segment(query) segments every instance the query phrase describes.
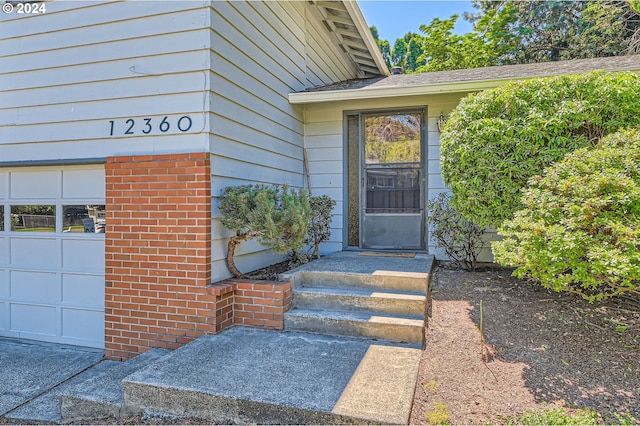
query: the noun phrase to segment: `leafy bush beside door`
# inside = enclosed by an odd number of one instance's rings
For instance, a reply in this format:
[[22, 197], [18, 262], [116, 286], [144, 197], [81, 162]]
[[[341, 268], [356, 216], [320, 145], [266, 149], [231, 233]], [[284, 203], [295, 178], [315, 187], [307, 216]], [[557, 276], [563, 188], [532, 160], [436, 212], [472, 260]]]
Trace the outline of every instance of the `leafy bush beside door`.
[[606, 136], [595, 149], [583, 148], [567, 155], [564, 160], [547, 168], [543, 175], [532, 178], [521, 200], [524, 207], [515, 214], [515, 218], [506, 222], [498, 230], [505, 238], [493, 243], [494, 257], [499, 263], [517, 267], [514, 276], [534, 278], [545, 287], [558, 291], [571, 292], [592, 301], [640, 290], [640, 130], [634, 129]]
[[467, 218], [481, 226], [497, 227], [522, 208], [520, 191], [531, 177], [542, 173], [544, 168], [562, 159], [564, 155], [579, 148], [593, 146], [604, 136], [624, 128], [640, 125], [640, 75], [629, 72], [612, 73], [592, 72], [587, 74], [562, 76], [510, 82], [501, 87], [481, 92], [463, 99], [452, 113], [441, 136], [442, 177], [453, 193], [452, 206]]

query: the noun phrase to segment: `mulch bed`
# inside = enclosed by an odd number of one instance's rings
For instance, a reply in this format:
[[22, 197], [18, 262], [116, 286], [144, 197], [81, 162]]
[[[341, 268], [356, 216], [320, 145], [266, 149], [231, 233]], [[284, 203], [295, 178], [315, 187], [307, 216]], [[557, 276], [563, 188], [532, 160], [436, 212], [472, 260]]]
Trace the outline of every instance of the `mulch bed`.
[[[640, 421], [640, 298], [634, 297], [590, 304], [584, 300], [548, 291], [536, 284], [514, 278], [508, 269], [493, 269], [472, 273], [451, 269], [440, 264], [432, 277], [433, 295], [433, 310], [411, 423], [428, 423], [427, 417], [436, 402], [449, 408], [450, 421], [455, 424], [504, 422], [504, 416], [543, 406], [542, 403], [561, 403], [568, 407], [591, 408], [601, 414], [606, 423], [617, 423], [615, 413], [622, 415], [630, 414]], [[484, 340], [495, 360], [487, 362], [482, 361], [479, 327], [482, 300]]]

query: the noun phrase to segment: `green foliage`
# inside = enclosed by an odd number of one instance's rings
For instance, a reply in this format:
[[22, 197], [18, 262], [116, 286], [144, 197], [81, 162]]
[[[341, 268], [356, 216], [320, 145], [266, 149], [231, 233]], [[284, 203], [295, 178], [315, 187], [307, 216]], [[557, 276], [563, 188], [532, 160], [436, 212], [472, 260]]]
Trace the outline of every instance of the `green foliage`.
[[313, 257], [320, 258], [319, 245], [323, 242], [328, 241], [331, 235], [331, 228], [332, 212], [336, 204], [336, 202], [328, 196], [324, 195], [318, 196], [310, 197], [309, 201], [311, 212], [311, 216], [308, 236], [306, 242], [313, 247]]
[[522, 199], [525, 208], [517, 212], [514, 219], [505, 222], [499, 231], [505, 238], [493, 244], [495, 260], [503, 265], [516, 266], [514, 276], [534, 278], [547, 288], [574, 293], [593, 301], [640, 289], [640, 130], [630, 130], [607, 136], [593, 149], [583, 148], [567, 155], [564, 160], [547, 168], [542, 176], [536, 176], [531, 179]]
[[474, 271], [476, 267], [477, 259], [483, 245], [482, 237], [485, 231], [462, 216], [453, 208], [449, 205], [450, 195], [445, 193], [440, 193], [438, 196], [430, 200], [427, 205], [429, 212], [428, 221], [432, 228], [432, 237], [436, 243], [436, 247], [444, 249], [446, 255], [457, 265], [468, 271]]
[[615, 73], [593, 72], [587, 74], [552, 77], [514, 82], [464, 98], [452, 113], [441, 136], [442, 177], [453, 193], [452, 206], [464, 216], [481, 226], [498, 226], [521, 208], [520, 192], [530, 177], [542, 173], [545, 167], [563, 158], [565, 154], [579, 148], [593, 145], [603, 136], [623, 128], [640, 125], [640, 76], [633, 73]]
[[509, 0], [501, 2], [487, 1], [479, 1], [484, 14], [491, 11], [511, 7], [515, 12], [517, 19], [504, 28], [503, 34], [509, 34], [517, 44], [511, 55], [504, 58], [505, 63], [526, 63], [624, 55], [632, 52], [632, 45], [639, 35], [640, 23], [638, 14], [632, 10], [630, 2], [624, 1], [593, 0], [585, 1], [537, 0], [522, 1]]
[[391, 69], [392, 66], [391, 61], [391, 47], [389, 41], [380, 39], [378, 30], [376, 26], [370, 26], [370, 30], [375, 40], [385, 62], [388, 68]]
[[255, 209], [251, 215], [251, 221], [259, 243], [272, 249], [277, 253], [284, 254], [292, 250], [296, 251], [302, 248], [308, 232], [311, 211], [308, 197], [305, 191], [297, 192], [286, 185], [269, 187], [259, 187], [255, 199]]
[[295, 252], [303, 247], [308, 231], [310, 216], [309, 200], [305, 191], [296, 191], [286, 186], [245, 185], [224, 188], [219, 199], [219, 205], [222, 225], [237, 234], [229, 240], [227, 258], [227, 266], [234, 276], [242, 276], [235, 266], [233, 258], [236, 244], [247, 239], [255, 238], [263, 245], [279, 253]]
[[450, 412], [448, 407], [446, 404], [436, 401], [432, 403], [433, 408], [425, 413], [425, 419], [428, 424], [435, 425], [450, 425]]
[[219, 208], [222, 216], [220, 220], [224, 227], [235, 232], [237, 236], [253, 233], [252, 215], [256, 207], [256, 193], [259, 188], [251, 185], [235, 186], [224, 187], [219, 198]]
[[19, 214], [40, 215], [55, 216], [55, 205], [20, 205], [18, 206], [12, 206], [11, 210], [13, 214]]
[[504, 29], [516, 19], [511, 7], [506, 7], [500, 10], [490, 10], [476, 22], [473, 32], [459, 35], [452, 32], [459, 16], [454, 15], [448, 19], [442, 20], [436, 18], [428, 25], [421, 25], [420, 30], [425, 34], [422, 45], [422, 52], [418, 62], [422, 65], [417, 68], [416, 72], [425, 72], [474, 68], [502, 64], [501, 58], [509, 54], [515, 47], [514, 37]]
[[515, 64], [622, 55], [640, 53], [640, 1], [579, 0], [573, 1], [551, 0], [503, 0], [476, 0], [473, 5], [481, 10], [477, 14], [465, 13], [465, 19], [474, 23], [473, 31], [462, 35], [453, 32], [458, 16], [454, 15], [447, 19], [436, 18], [427, 25], [421, 25], [420, 29], [424, 36], [410, 31], [402, 38], [397, 39], [391, 49], [388, 41], [378, 39], [377, 28], [374, 34], [379, 47], [389, 66], [403, 66], [407, 72], [426, 72], [480, 67], [507, 64]]
[[579, 425], [588, 426], [602, 423], [597, 412], [587, 409], [579, 409], [571, 412], [564, 408], [555, 408], [553, 409], [533, 410], [516, 417], [515, 419], [509, 419], [507, 425], [538, 425], [542, 426], [551, 425]]

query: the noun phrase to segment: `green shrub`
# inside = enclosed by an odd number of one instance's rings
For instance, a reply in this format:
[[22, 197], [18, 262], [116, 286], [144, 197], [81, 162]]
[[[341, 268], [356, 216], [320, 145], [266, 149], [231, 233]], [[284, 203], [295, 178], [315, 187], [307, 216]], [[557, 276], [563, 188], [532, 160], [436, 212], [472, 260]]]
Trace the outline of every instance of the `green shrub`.
[[320, 257], [319, 246], [322, 242], [328, 241], [331, 235], [331, 228], [332, 212], [336, 204], [336, 202], [327, 195], [309, 197], [309, 201], [311, 212], [311, 216], [308, 236], [306, 242], [308, 244], [313, 248], [313, 255], [316, 259]]
[[495, 260], [503, 265], [516, 266], [514, 274], [519, 277], [530, 277], [540, 281], [543, 286], [554, 290], [572, 292], [592, 301], [639, 289], [640, 283], [640, 132], [632, 129], [605, 137], [596, 148], [578, 150], [566, 156], [564, 160], [549, 167], [542, 177], [538, 176], [531, 179], [522, 199], [525, 208], [517, 212], [514, 219], [505, 222], [498, 232], [506, 238], [493, 244]]
[[592, 146], [603, 136], [640, 123], [640, 75], [625, 72], [617, 73], [592, 72], [580, 75], [569, 75], [512, 82], [500, 87], [475, 94], [463, 99], [451, 115], [441, 136], [442, 177], [453, 193], [452, 206], [467, 218], [481, 226], [497, 227], [521, 208], [520, 193], [530, 177], [541, 174], [545, 167], [562, 159], [565, 154], [579, 148]]
[[234, 187], [227, 187], [223, 189], [219, 201], [219, 207], [222, 215], [221, 222], [226, 228], [235, 232], [228, 242], [226, 262], [229, 270], [235, 277], [239, 277], [243, 274], [235, 266], [234, 257], [236, 245], [243, 241], [254, 238], [261, 244], [279, 253], [295, 252], [303, 247], [308, 231], [310, 216], [309, 200], [305, 191], [296, 191], [286, 186], [245, 185]]
[[436, 248], [440, 248], [444, 249], [446, 255], [457, 265], [468, 271], [474, 271], [476, 267], [477, 259], [483, 245], [482, 237], [484, 230], [475, 224], [467, 220], [454, 209], [450, 204], [450, 195], [445, 193], [440, 193], [438, 196], [430, 200], [427, 205], [429, 212], [428, 221], [432, 228], [431, 236], [435, 240]]
[[538, 425], [542, 426], [549, 425], [582, 425], [586, 426], [598, 424], [601, 424], [601, 419], [597, 412], [589, 409], [579, 409], [570, 411], [565, 408], [550, 408], [539, 410], [532, 410], [518, 416], [514, 419], [509, 419], [507, 425]]

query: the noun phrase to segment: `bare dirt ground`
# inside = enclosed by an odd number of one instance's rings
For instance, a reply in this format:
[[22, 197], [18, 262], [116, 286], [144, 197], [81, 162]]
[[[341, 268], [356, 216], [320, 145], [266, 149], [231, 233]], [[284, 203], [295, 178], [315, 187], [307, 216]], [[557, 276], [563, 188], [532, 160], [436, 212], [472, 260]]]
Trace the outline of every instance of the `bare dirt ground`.
[[[640, 300], [634, 299], [593, 304], [547, 291], [538, 285], [513, 278], [510, 270], [494, 269], [471, 273], [438, 266], [432, 278], [433, 305], [410, 424], [438, 423], [448, 415], [450, 424], [493, 424], [505, 422], [505, 416], [513, 416], [532, 409], [564, 404], [568, 408], [590, 408], [600, 413], [605, 423], [618, 423], [615, 414], [624, 415], [628, 413], [640, 420]], [[480, 301], [482, 301], [484, 346], [480, 345]]]

